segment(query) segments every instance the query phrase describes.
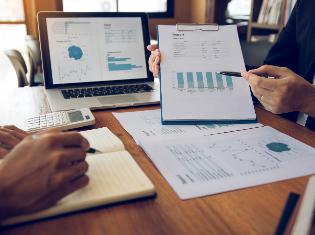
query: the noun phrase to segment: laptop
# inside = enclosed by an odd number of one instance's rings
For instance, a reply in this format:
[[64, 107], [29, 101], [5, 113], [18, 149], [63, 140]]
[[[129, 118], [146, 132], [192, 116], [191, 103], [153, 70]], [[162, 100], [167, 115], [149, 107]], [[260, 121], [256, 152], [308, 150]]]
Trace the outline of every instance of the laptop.
[[148, 70], [148, 61], [150, 54], [145, 48], [150, 42], [147, 14], [143, 13], [88, 13], [82, 12], [78, 13], [62, 12], [40, 12], [38, 16], [40, 41], [43, 64], [45, 90], [52, 111], [86, 108], [98, 109], [124, 107], [154, 104], [158, 104], [160, 99], [159, 83]]

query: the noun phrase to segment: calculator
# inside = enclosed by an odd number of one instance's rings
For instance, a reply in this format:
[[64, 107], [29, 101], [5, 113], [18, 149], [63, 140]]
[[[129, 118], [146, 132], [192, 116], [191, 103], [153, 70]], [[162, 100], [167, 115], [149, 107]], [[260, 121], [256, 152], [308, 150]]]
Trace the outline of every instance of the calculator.
[[25, 130], [28, 132], [36, 132], [52, 128], [60, 130], [68, 130], [91, 125], [95, 124], [95, 119], [91, 111], [87, 107], [82, 109], [72, 110], [66, 111], [62, 111], [45, 114], [31, 117], [25, 120]]

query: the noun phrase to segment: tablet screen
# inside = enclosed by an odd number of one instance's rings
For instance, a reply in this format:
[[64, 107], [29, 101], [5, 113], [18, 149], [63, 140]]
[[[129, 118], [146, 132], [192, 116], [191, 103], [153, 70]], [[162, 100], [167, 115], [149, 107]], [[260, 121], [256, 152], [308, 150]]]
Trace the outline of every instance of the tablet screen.
[[57, 18], [47, 18], [47, 29], [52, 78], [52, 84], [67, 84], [124, 80], [131, 80], [147, 77], [147, 72], [144, 40], [141, 17], [87, 17]]

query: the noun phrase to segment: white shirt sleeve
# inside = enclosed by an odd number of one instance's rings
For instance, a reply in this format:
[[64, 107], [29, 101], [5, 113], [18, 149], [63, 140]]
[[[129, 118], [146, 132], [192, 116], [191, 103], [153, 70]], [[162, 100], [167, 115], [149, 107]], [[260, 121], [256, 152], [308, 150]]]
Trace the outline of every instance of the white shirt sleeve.
[[[297, 123], [303, 126], [305, 126], [308, 118], [308, 115], [307, 115], [303, 113], [299, 113], [297, 120]], [[315, 76], [314, 74], [313, 83], [315, 86]]]

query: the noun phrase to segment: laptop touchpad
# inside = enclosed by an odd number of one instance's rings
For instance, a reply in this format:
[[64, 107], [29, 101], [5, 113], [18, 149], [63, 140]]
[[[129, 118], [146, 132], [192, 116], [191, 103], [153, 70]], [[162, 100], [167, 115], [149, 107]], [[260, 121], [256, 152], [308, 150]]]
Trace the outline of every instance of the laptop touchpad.
[[135, 96], [131, 95], [125, 95], [121, 96], [117, 96], [113, 97], [114, 96], [108, 97], [103, 97], [97, 98], [100, 103], [104, 105], [108, 104], [112, 104], [127, 103], [133, 103], [138, 101]]

